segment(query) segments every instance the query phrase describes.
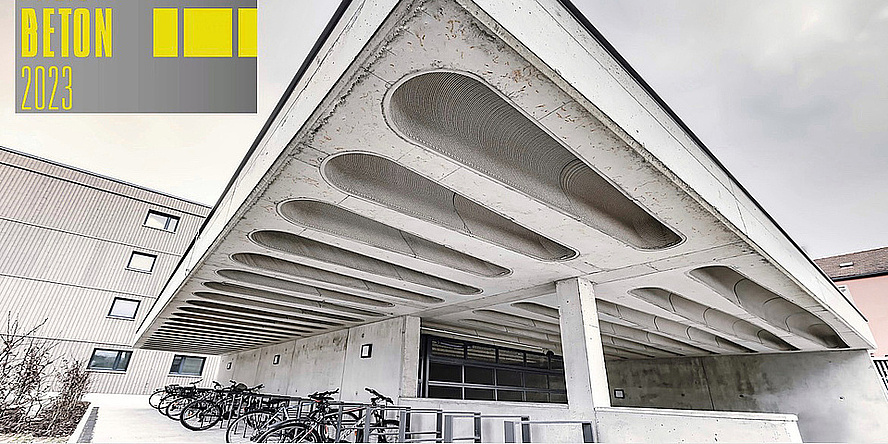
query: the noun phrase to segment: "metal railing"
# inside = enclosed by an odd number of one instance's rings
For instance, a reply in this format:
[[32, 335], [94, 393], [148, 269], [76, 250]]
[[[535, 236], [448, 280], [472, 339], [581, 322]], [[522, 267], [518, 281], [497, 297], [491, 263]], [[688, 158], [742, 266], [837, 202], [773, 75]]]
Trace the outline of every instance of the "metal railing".
[[580, 425], [582, 432], [582, 442], [587, 443], [591, 443], [595, 442], [594, 437], [594, 430], [592, 421], [564, 420], [534, 421], [524, 420], [519, 421], [504, 421], [504, 441], [507, 443], [516, 443], [516, 426], [521, 425], [521, 431], [520, 433], [521, 443], [528, 443], [532, 442], [530, 434], [530, 425]]
[[[510, 415], [501, 414], [485, 415], [477, 411], [465, 411], [430, 408], [416, 408], [400, 405], [377, 405], [366, 403], [330, 401], [323, 404], [329, 407], [329, 412], [321, 422], [326, 428], [326, 437], [338, 440], [353, 433], [358, 442], [384, 441], [407, 443], [433, 442], [438, 443], [470, 442], [479, 443], [484, 442], [483, 432], [485, 421], [496, 421], [495, 428], [501, 420], [505, 443], [532, 443], [531, 426], [564, 425], [581, 426], [583, 442], [594, 442], [593, 422], [580, 420], [531, 420], [529, 415], [516, 414]], [[317, 400], [301, 397], [247, 392], [230, 395], [224, 402], [228, 416], [219, 422], [217, 427], [223, 428], [246, 412], [260, 410], [276, 410], [286, 419], [306, 418], [316, 411], [319, 404]], [[888, 381], [888, 359], [881, 368], [886, 372], [879, 371], [884, 380]], [[470, 431], [462, 436], [456, 434], [457, 429]], [[416, 424], [421, 424], [422, 429], [415, 428]]]
[[888, 390], [888, 359], [884, 358], [873, 358], [873, 362], [883, 384], [887, 392]]

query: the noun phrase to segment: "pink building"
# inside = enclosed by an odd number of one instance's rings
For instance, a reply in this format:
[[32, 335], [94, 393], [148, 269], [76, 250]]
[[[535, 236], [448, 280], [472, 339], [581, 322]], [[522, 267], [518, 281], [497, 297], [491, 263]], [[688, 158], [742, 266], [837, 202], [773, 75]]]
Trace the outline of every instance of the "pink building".
[[878, 348], [873, 352], [873, 356], [879, 358], [888, 357], [888, 298], [888, 247], [840, 255], [814, 260], [853, 302], [868, 320], [871, 329], [874, 335]]

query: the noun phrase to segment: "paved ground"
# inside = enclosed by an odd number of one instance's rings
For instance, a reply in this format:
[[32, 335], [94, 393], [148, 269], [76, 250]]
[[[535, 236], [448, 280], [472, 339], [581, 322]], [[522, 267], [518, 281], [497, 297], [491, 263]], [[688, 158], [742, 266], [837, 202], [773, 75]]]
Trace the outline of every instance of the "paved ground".
[[[102, 443], [225, 443], [225, 430], [217, 427], [201, 432], [196, 432], [185, 429], [180, 423], [172, 421], [148, 405], [148, 395], [125, 395], [91, 394], [86, 396], [85, 400], [91, 402], [90, 409], [98, 407], [97, 413], [91, 439], [83, 442]], [[89, 429], [79, 437], [73, 437], [73, 441], [79, 438], [88, 438]]]

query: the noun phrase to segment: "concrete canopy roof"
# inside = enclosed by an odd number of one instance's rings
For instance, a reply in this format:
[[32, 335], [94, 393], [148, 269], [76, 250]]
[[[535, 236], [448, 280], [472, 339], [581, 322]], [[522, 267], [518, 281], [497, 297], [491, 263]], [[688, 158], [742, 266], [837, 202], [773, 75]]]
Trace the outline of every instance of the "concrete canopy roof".
[[235, 352], [401, 315], [422, 316], [424, 328], [443, 333], [491, 338], [543, 349], [560, 350], [554, 281], [583, 276], [594, 283], [607, 354], [610, 359], [704, 354], [872, 347], [874, 341], [863, 317], [681, 124], [568, 8], [555, 0], [504, 2], [493, 0], [368, 1], [343, 3], [314, 56], [307, 62], [138, 333], [137, 347], [214, 354]]

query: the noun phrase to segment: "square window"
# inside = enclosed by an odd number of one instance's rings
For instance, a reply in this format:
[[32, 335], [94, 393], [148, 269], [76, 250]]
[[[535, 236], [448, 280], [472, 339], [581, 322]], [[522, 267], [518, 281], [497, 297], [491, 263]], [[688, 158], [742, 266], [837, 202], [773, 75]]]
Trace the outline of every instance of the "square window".
[[150, 209], [143, 225], [147, 227], [158, 229], [170, 232], [176, 232], [178, 225], [179, 217], [151, 210]]
[[133, 351], [101, 349], [95, 349], [91, 357], [87, 369], [125, 372], [127, 369]]
[[126, 298], [115, 297], [112, 304], [110, 311], [107, 316], [110, 317], [134, 320], [139, 306], [139, 300], [125, 299]]
[[202, 357], [175, 355], [171, 366], [170, 373], [172, 375], [195, 376], [200, 376], [206, 359]]
[[144, 253], [136, 252], [134, 251], [132, 254], [127, 266], [128, 269], [145, 272], [151, 272], [153, 269], [153, 267], [157, 256]]

